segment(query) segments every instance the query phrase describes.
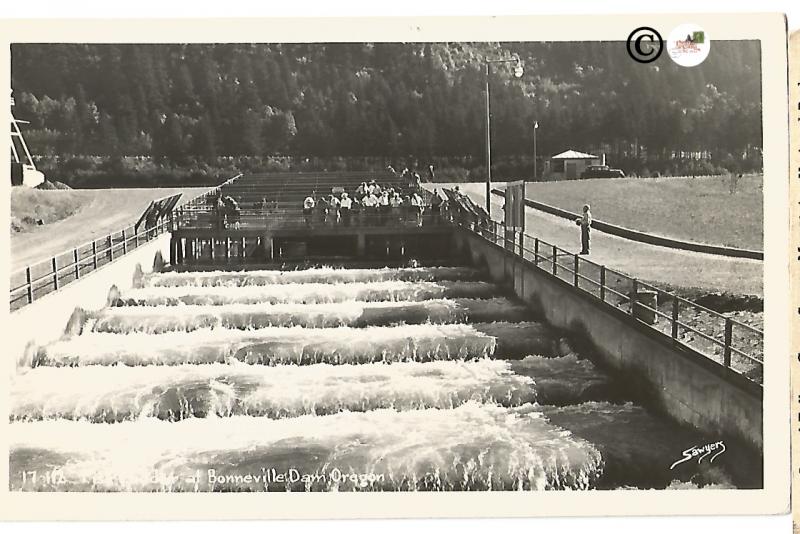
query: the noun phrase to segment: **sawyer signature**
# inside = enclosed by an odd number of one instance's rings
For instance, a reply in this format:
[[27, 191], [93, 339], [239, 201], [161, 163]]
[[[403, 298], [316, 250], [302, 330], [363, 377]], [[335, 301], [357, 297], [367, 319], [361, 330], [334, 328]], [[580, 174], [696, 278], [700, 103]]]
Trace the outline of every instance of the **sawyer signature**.
[[713, 463], [714, 459], [727, 450], [723, 441], [719, 441], [701, 446], [702, 447], [693, 446], [687, 449], [682, 452], [682, 458], [673, 463], [670, 467], [671, 470], [681, 463], [697, 458], [698, 465], [705, 458], [713, 452], [715, 452], [708, 462]]

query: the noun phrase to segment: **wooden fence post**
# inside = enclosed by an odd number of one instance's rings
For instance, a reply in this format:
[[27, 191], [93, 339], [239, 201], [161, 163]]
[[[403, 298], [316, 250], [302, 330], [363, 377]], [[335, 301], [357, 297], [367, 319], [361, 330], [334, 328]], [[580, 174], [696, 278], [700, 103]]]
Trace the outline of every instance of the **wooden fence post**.
[[26, 271], [27, 293], [28, 303], [33, 303], [33, 298], [32, 279], [30, 266], [26, 266]]
[[555, 245], [552, 245], [552, 274], [557, 277], [557, 254], [558, 256], [557, 248]]
[[540, 238], [536, 237], [534, 243], [534, 263], [538, 268], [539, 260], [539, 239]]
[[733, 324], [730, 318], [726, 317], [725, 320], [724, 343], [724, 351], [723, 364], [725, 368], [730, 368], [731, 362], [731, 354], [732, 332], [732, 328]]
[[58, 273], [57, 261], [57, 259], [55, 256], [52, 258], [52, 262], [53, 280], [54, 289], [56, 292], [59, 288]]
[[76, 280], [80, 278], [80, 271], [79, 252], [77, 248], [75, 248], [73, 252], [74, 261], [75, 273]]
[[126, 230], [124, 229], [122, 230], [123, 250], [123, 255], [127, 254], [127, 241]]
[[672, 339], [678, 339], [679, 323], [679, 308], [680, 302], [677, 296], [673, 294], [672, 320], [671, 331], [671, 335]]
[[109, 262], [113, 261], [113, 239], [111, 234], [109, 234], [107, 238], [108, 248], [108, 252]]
[[601, 301], [605, 302], [606, 284], [606, 269], [605, 265], [601, 265], [600, 270], [600, 297]]
[[98, 266], [97, 253], [96, 241], [94, 239], [92, 242], [92, 248], [93, 266], [93, 270], [96, 270]]
[[574, 254], [574, 287], [579, 287], [579, 273], [578, 275], [579, 267], [579, 256], [576, 254]]

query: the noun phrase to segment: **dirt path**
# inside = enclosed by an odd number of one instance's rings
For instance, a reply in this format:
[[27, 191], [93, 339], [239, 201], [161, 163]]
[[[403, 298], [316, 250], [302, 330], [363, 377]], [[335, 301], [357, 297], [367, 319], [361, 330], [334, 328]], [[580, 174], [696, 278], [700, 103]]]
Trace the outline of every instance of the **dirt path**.
[[90, 198], [85, 205], [75, 214], [57, 222], [37, 228], [27, 232], [11, 235], [11, 272], [15, 271], [69, 249], [123, 228], [134, 223], [152, 200], [178, 193], [183, 193], [182, 201], [186, 201], [202, 193], [206, 188], [139, 188], [131, 189], [74, 190]]
[[[593, 230], [592, 235], [590, 260], [607, 266], [656, 285], [698, 289], [711, 292], [721, 291], [741, 295], [754, 295], [763, 297], [763, 261], [733, 258], [671, 249], [624, 239]], [[571, 222], [527, 207], [526, 212], [526, 233], [567, 250], [577, 252], [580, 248], [580, 237], [578, 228]], [[485, 184], [459, 184], [462, 191], [470, 195], [473, 200], [481, 205], [485, 203]], [[492, 195], [492, 216], [496, 219], [502, 218], [503, 197]], [[451, 187], [451, 184], [434, 184], [439, 187]]]

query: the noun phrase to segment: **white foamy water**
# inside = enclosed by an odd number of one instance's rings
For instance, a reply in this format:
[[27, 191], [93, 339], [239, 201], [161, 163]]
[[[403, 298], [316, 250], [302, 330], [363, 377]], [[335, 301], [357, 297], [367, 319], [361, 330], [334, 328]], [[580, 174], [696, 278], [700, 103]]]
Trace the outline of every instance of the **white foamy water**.
[[555, 349], [556, 342], [545, 326], [537, 323], [432, 324], [357, 328], [346, 327], [313, 329], [298, 327], [272, 327], [255, 330], [200, 329], [189, 332], [169, 332], [157, 335], [142, 333], [119, 334], [101, 333], [86, 333], [49, 344], [37, 350], [30, 365], [72, 366], [77, 365], [175, 365], [184, 363], [201, 364], [234, 361], [257, 364], [365, 363], [383, 361], [420, 361], [482, 358], [498, 352], [503, 358], [520, 357], [526, 354], [548, 354]]
[[[167, 422], [151, 418], [111, 425], [62, 420], [11, 424], [11, 489], [48, 489], [94, 491], [187, 491], [293, 489], [300, 490], [442, 490], [589, 489], [602, 471], [602, 458], [593, 445], [552, 424], [531, 404], [516, 409], [470, 402], [456, 408], [401, 411], [382, 409], [361, 413], [346, 412], [324, 416], [305, 416], [277, 420], [255, 417], [206, 418]], [[53, 473], [52, 477], [23, 481], [20, 473], [32, 471]], [[303, 477], [295, 481], [276, 480], [272, 473]]]
[[455, 281], [425, 282], [386, 281], [382, 282], [362, 282], [335, 284], [318, 283], [298, 284], [281, 284], [262, 286], [225, 287], [211, 286], [145, 287], [128, 291], [117, 301], [117, 305], [186, 305], [264, 304], [292, 303], [311, 304], [353, 301], [418, 301], [447, 298], [489, 298], [497, 296], [500, 292], [497, 286], [484, 282]]
[[139, 333], [123, 334], [89, 333], [53, 343], [39, 349], [33, 365], [173, 365], [185, 363], [201, 364], [236, 360], [256, 364], [366, 363], [379, 361], [428, 360], [444, 360], [483, 357], [493, 353], [496, 342], [495, 338], [480, 331], [473, 325], [411, 325], [396, 327], [385, 327], [314, 329], [273, 327], [250, 331], [201, 329], [190, 332], [173, 332], [156, 335]]
[[308, 328], [331, 328], [343, 326], [358, 327], [399, 324], [484, 322], [491, 321], [522, 321], [530, 317], [530, 311], [524, 306], [504, 298], [487, 299], [441, 299], [418, 302], [397, 301], [393, 302], [352, 302], [316, 304], [232, 304], [209, 307], [196, 305], [174, 306], [134, 306], [112, 307], [88, 314], [86, 319], [91, 322], [91, 330], [95, 332], [119, 333], [142, 332], [156, 334], [174, 331], [190, 331], [205, 328], [258, 329], [273, 326], [300, 326]]
[[335, 268], [319, 268], [289, 271], [267, 270], [256, 270], [236, 272], [219, 271], [201, 272], [178, 272], [156, 273], [144, 275], [140, 285], [144, 287], [205, 286], [223, 286], [228, 287], [282, 284], [297, 284], [320, 283], [332, 284], [356, 282], [404, 281], [409, 282], [460, 281], [479, 280], [482, 274], [475, 269], [464, 267], [422, 267], [412, 268], [353, 269]]
[[283, 418], [311, 414], [322, 415], [345, 411], [367, 411], [384, 408], [403, 410], [431, 408], [452, 408], [469, 401], [515, 406], [535, 400], [533, 379], [514, 375], [506, 362], [485, 360], [445, 362], [345, 365], [278, 366], [274, 367], [217, 364], [158, 367], [91, 366], [67, 368], [39, 367], [17, 376], [12, 380], [10, 420], [66, 419], [111, 422], [153, 417], [170, 420], [199, 417], [247, 415]]
[[[435, 268], [431, 269], [393, 269], [163, 273], [141, 278], [144, 287], [129, 291], [107, 309], [76, 312], [62, 340], [29, 350], [11, 385], [11, 489], [80, 491], [467, 490], [730, 487], [719, 466], [669, 470], [682, 449], [711, 440], [626, 401], [621, 390], [547, 325], [531, 322], [526, 307], [503, 297], [499, 287], [476, 280], [472, 269]], [[23, 478], [35, 470], [37, 479]]]

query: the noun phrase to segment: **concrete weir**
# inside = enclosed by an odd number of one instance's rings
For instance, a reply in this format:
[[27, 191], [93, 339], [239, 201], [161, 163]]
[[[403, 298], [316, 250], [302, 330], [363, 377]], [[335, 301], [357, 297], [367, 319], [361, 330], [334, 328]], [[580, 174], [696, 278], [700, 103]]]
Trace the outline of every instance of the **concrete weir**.
[[686, 347], [655, 335], [649, 327], [619, 309], [605, 304], [495, 244], [464, 229], [454, 232], [457, 249], [470, 257], [472, 262], [487, 267], [493, 282], [513, 287], [515, 293], [553, 326], [566, 330], [592, 344], [601, 364], [629, 378], [633, 388], [643, 392], [655, 406], [679, 422], [742, 444], [761, 454], [763, 450], [763, 426], [762, 388], [757, 384]]
[[42, 344], [57, 340], [64, 335], [71, 317], [78, 306], [91, 310], [100, 309], [106, 306], [110, 291], [115, 287], [117, 291], [126, 291], [132, 287], [136, 276], [141, 276], [141, 272], [151, 272], [155, 266], [158, 271], [164, 264], [163, 258], [168, 257], [170, 240], [170, 235], [165, 233], [124, 256], [53, 293], [49, 294], [10, 314], [9, 321], [9, 331], [15, 334], [7, 338], [13, 358], [12, 365], [17, 365], [29, 356], [27, 348], [33, 343]]
[[[30, 485], [13, 476], [12, 491], [130, 491], [535, 490], [703, 487], [763, 488], [760, 463], [741, 457], [761, 448], [759, 387], [698, 355], [665, 343], [633, 317], [585, 297], [581, 292], [474, 234], [451, 225], [444, 259], [458, 259], [459, 266], [257, 268], [241, 269], [232, 256], [219, 271], [179, 269], [163, 264], [172, 240], [168, 233], [11, 315], [15, 367], [11, 382], [9, 470], [16, 473], [59, 468], [69, 485], [55, 487], [45, 479]], [[316, 485], [246, 482], [252, 465], [292, 465], [309, 474], [348, 469], [383, 477], [368, 487], [323, 479]], [[722, 440], [732, 447], [712, 468], [687, 462], [671, 468], [687, 447]], [[212, 472], [226, 465], [227, 484], [211, 476], [193, 482], [189, 474]], [[467, 257], [484, 268], [465, 267]], [[648, 397], [628, 385], [641, 384]]]

